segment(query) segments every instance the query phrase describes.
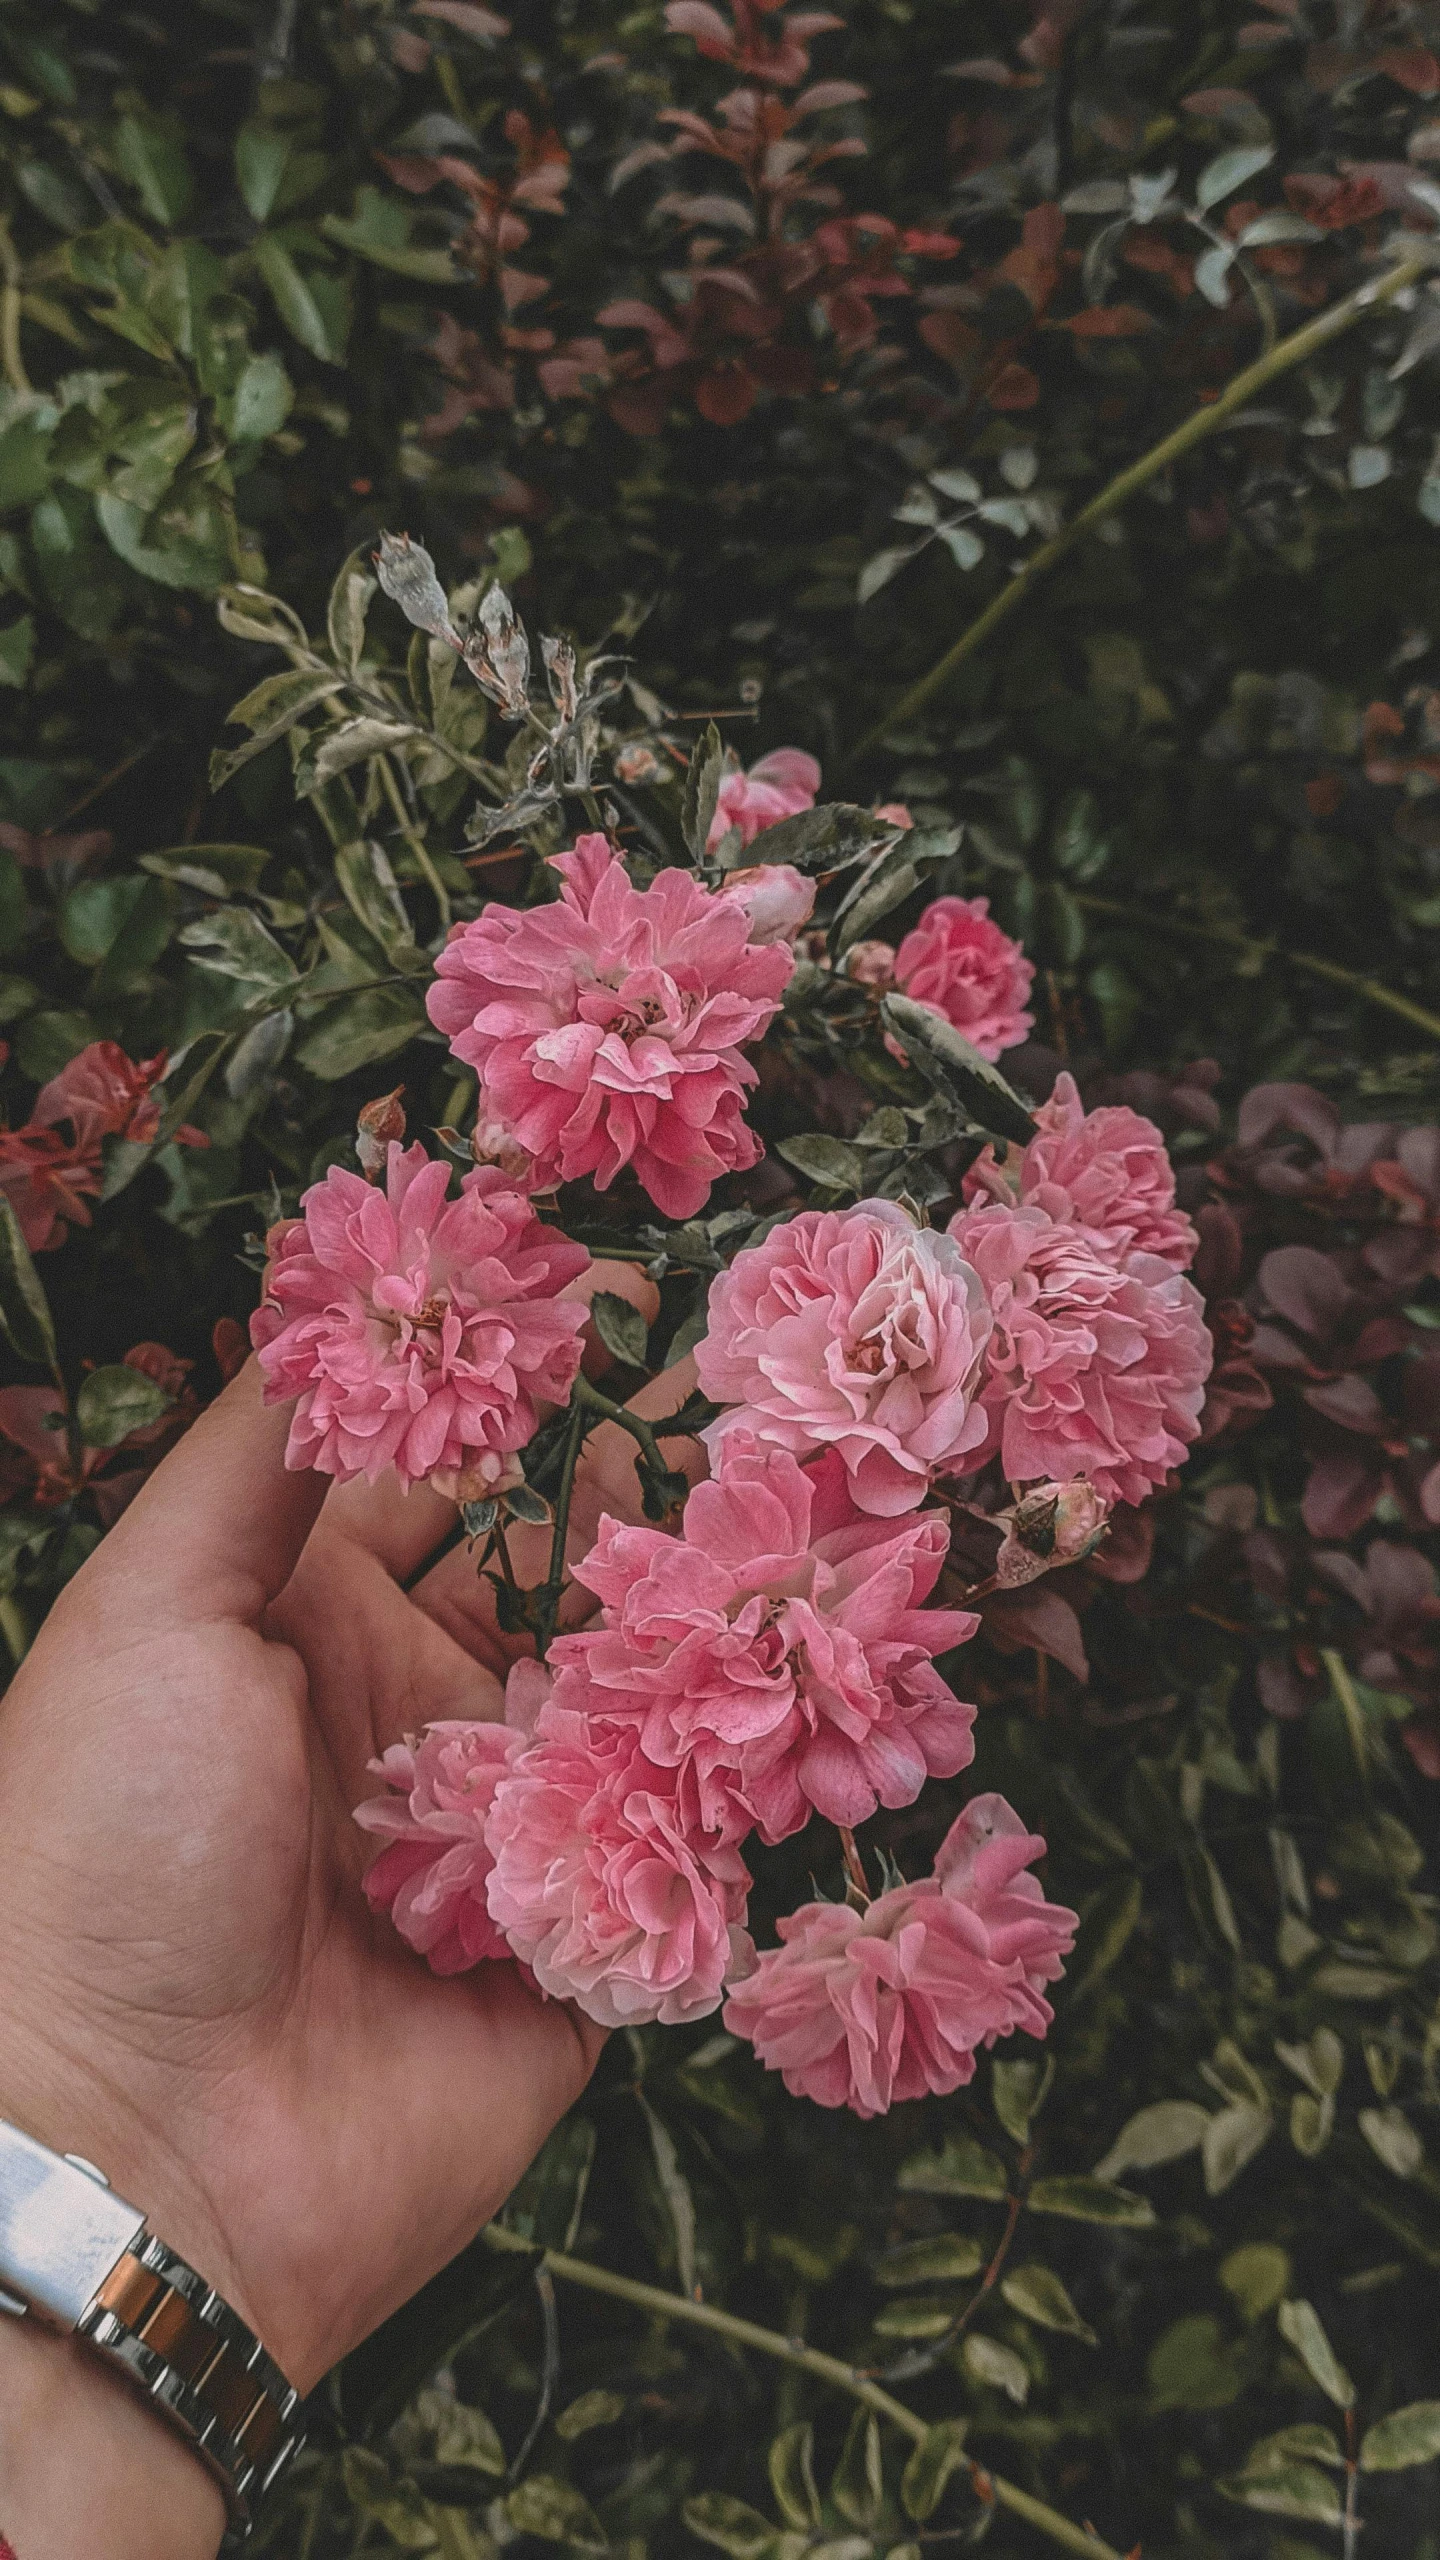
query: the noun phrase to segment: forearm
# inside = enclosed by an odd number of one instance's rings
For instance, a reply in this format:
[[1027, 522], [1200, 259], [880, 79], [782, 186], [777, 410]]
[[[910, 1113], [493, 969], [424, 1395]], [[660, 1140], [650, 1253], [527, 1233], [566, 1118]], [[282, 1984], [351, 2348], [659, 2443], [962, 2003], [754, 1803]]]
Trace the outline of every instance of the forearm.
[[118, 2376], [111, 2376], [90, 2351], [27, 2320], [0, 2319], [0, 2530], [23, 2560], [214, 2560], [225, 2525], [223, 2501], [199, 2460]]

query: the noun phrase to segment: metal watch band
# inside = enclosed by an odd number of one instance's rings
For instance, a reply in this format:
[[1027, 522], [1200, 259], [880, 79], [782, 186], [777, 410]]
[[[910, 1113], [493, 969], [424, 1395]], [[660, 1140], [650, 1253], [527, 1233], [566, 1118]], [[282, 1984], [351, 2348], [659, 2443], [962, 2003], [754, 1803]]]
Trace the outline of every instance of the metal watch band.
[[221, 2550], [238, 2551], [248, 2537], [259, 2501], [303, 2446], [298, 2394], [251, 2330], [200, 2275], [147, 2229], [142, 2213], [111, 2192], [101, 2172], [75, 2155], [58, 2156], [0, 2118], [0, 2311], [35, 2315], [79, 2337], [126, 2377], [204, 2461], [225, 2495], [231, 2522]]

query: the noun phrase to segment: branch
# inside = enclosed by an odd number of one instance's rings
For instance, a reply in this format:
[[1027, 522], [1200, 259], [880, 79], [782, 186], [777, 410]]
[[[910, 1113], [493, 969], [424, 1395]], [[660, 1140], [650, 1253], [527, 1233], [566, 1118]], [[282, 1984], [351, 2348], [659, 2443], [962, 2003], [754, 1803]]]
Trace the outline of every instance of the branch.
[[11, 389], [22, 395], [30, 395], [32, 388], [23, 361], [20, 338], [22, 267], [7, 223], [0, 217], [0, 366]]
[[1429, 254], [1403, 257], [1273, 347], [1235, 377], [1215, 400], [1200, 408], [1099, 492], [1058, 535], [1039, 549], [925, 676], [909, 687], [852, 750], [844, 769], [854, 766], [931, 703], [957, 670], [1087, 533], [1126, 504], [1131, 496], [1214, 432], [1275, 379], [1305, 361], [1373, 309], [1387, 303], [1433, 269]]
[[1192, 923], [1149, 911], [1139, 912], [1120, 900], [1077, 891], [1077, 904], [1092, 912], [1126, 920], [1147, 930], [1154, 929], [1243, 953], [1251, 961], [1262, 965], [1276, 959], [1304, 974], [1344, 987], [1353, 995], [1389, 1012], [1440, 1041], [1440, 1016], [1406, 996], [1369, 977], [1317, 956], [1289, 951], [1280, 942], [1258, 939], [1237, 928]]
[[[676, 2320], [707, 2330], [804, 2371], [848, 2393], [918, 2445], [929, 2435], [928, 2423], [851, 2366], [820, 2351], [712, 2305], [654, 2287], [585, 2261], [552, 2251], [544, 2251], [541, 2263], [552, 2277], [629, 2303], [653, 2317]], [[1113, 2547], [1008, 2481], [978, 2465], [971, 2468], [977, 2494], [1022, 2517], [1054, 2543], [1086, 2560], [1122, 2560]], [[532, 2244], [493, 2222], [479, 2236], [498, 2251], [533, 2254]]]

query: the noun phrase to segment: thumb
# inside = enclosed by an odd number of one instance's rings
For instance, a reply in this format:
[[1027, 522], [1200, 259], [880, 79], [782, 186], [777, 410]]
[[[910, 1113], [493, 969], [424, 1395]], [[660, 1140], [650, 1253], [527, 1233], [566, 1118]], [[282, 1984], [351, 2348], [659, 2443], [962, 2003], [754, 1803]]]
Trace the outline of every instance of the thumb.
[[160, 1595], [184, 1616], [254, 1622], [288, 1581], [329, 1489], [329, 1478], [313, 1470], [290, 1471], [284, 1461], [292, 1408], [262, 1403], [262, 1373], [253, 1357], [160, 1465], [105, 1540], [94, 1561], [95, 1572], [113, 1580], [116, 1596], [136, 1597], [150, 1611]]

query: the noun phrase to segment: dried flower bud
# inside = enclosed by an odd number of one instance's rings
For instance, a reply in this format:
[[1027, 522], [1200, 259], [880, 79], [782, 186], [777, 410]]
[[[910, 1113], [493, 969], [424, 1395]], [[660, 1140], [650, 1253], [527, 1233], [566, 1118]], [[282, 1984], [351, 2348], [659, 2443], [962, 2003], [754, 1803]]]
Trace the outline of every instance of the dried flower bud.
[[883, 940], [875, 939], [855, 942], [844, 957], [845, 974], [859, 984], [881, 987], [893, 984], [895, 948]]
[[385, 1171], [389, 1143], [403, 1141], [406, 1133], [406, 1115], [401, 1104], [402, 1086], [364, 1106], [358, 1114], [356, 1145], [357, 1156], [367, 1180], [376, 1181]]
[[496, 583], [489, 588], [479, 608], [478, 626], [464, 646], [464, 662], [478, 683], [510, 719], [524, 718], [529, 708], [528, 689], [530, 658], [528, 639], [504, 589]]
[[452, 624], [447, 600], [430, 553], [407, 535], [383, 534], [374, 558], [380, 587], [414, 626], [459, 648], [461, 639]]
[[572, 644], [567, 640], [542, 637], [541, 650], [553, 701], [563, 722], [573, 722], [578, 713], [578, 697], [576, 685], [576, 656]]
[[1056, 1567], [1081, 1561], [1095, 1550], [1106, 1531], [1110, 1506], [1090, 1482], [1082, 1478], [1068, 1483], [1043, 1483], [1027, 1489], [1010, 1509], [994, 1516], [1005, 1535], [994, 1566], [994, 1579], [1000, 1589], [1012, 1589], [1031, 1582]]
[[660, 759], [649, 746], [642, 743], [633, 743], [620, 748], [614, 759], [615, 776], [623, 785], [639, 785], [652, 783], [662, 777], [664, 768]]

